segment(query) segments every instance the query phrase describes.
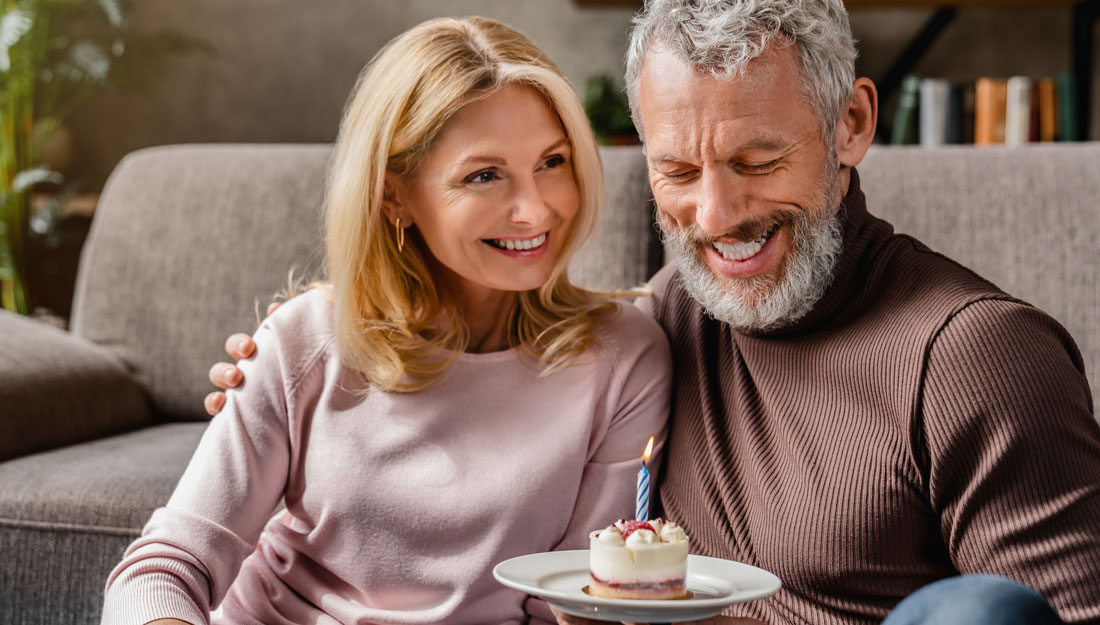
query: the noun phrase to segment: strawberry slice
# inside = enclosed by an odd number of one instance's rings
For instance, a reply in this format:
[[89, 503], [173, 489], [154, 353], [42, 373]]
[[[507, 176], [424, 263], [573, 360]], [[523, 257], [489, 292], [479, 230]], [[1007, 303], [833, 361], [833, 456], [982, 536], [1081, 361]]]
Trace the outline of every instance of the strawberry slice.
[[623, 532], [624, 541], [633, 532], [640, 529], [646, 529], [654, 532], [653, 526], [649, 523], [644, 521], [631, 520], [624, 523]]

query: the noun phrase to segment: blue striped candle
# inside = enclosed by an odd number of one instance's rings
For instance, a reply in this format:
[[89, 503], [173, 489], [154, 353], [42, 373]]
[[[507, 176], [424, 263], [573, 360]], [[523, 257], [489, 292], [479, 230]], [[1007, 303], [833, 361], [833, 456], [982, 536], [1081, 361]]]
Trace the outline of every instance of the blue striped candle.
[[650, 474], [646, 466], [652, 452], [654, 438], [651, 436], [644, 451], [642, 461], [642, 466], [637, 475], [637, 487], [635, 519], [639, 521], [647, 521], [650, 496]]
[[637, 493], [635, 519], [641, 521], [648, 521], [649, 490], [650, 474], [644, 463], [637, 475]]

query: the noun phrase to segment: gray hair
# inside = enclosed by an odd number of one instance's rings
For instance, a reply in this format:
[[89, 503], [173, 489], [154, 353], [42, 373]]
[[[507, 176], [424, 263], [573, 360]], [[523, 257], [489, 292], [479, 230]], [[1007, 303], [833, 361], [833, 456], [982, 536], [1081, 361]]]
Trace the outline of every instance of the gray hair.
[[793, 44], [800, 60], [804, 94], [818, 113], [823, 139], [831, 137], [851, 97], [855, 77], [854, 62], [857, 54], [843, 0], [646, 0], [643, 10], [634, 17], [626, 63], [627, 92], [633, 117], [640, 134], [645, 134], [638, 111], [638, 91], [644, 56], [656, 44], [661, 44], [699, 71], [719, 77], [733, 77], [739, 75], [751, 60], [761, 55], [771, 41]]

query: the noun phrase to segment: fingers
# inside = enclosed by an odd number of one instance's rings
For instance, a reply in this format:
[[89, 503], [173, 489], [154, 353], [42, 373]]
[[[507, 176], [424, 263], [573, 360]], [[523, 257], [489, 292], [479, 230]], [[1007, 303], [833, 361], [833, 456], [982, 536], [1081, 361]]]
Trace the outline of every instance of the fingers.
[[236, 366], [229, 363], [220, 362], [213, 365], [210, 369], [208, 375], [210, 382], [215, 386], [224, 389], [234, 388], [239, 385], [243, 378], [243, 374]]
[[551, 611], [557, 620], [558, 625], [607, 625], [607, 622], [592, 620], [567, 614], [551, 607]]
[[226, 340], [225, 349], [228, 355], [236, 360], [239, 360], [251, 357], [255, 352], [255, 343], [249, 335], [242, 333], [235, 333]]
[[557, 621], [558, 625], [580, 625], [580, 619], [574, 616], [565, 613], [551, 607], [551, 611]]
[[214, 416], [224, 407], [226, 400], [226, 395], [219, 391], [209, 393], [204, 399], [204, 407], [209, 415]]
[[269, 316], [276, 310], [281, 306], [282, 302], [274, 301], [269, 304], [265, 312], [265, 316]]

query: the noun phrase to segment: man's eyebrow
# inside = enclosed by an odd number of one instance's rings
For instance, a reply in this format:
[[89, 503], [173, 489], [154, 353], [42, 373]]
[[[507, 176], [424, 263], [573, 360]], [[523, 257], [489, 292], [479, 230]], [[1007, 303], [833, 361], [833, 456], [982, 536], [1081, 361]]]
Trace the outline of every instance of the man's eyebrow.
[[659, 155], [657, 156], [653, 156], [649, 158], [649, 162], [653, 163], [682, 162], [682, 160], [674, 156], [670, 155]]
[[784, 151], [790, 149], [793, 145], [789, 142], [776, 139], [756, 139], [740, 146], [740, 151], [751, 150], [776, 151]]
[[[774, 152], [787, 152], [794, 148], [797, 144], [791, 142], [778, 139], [755, 139], [741, 145], [735, 151], [739, 153], [747, 151], [756, 150]], [[648, 158], [649, 162], [654, 164], [663, 163], [680, 163], [684, 162], [682, 158], [669, 154], [660, 154]]]

